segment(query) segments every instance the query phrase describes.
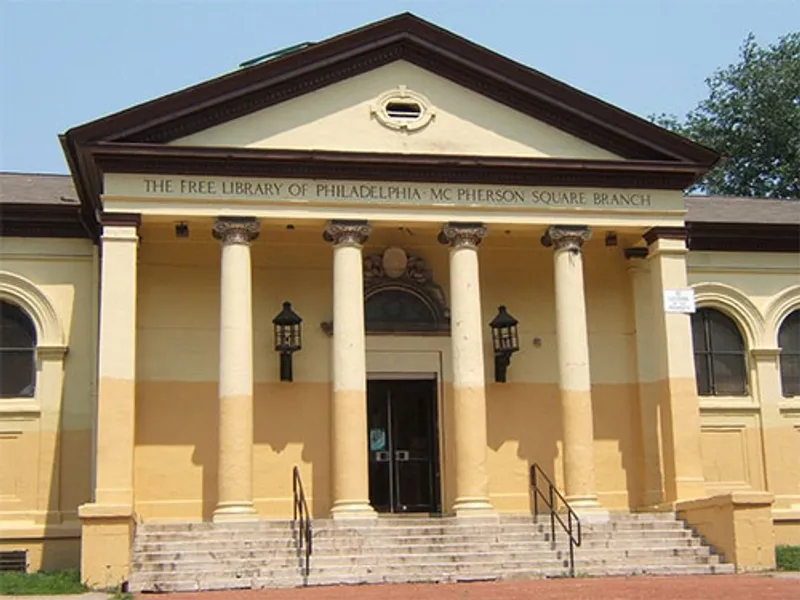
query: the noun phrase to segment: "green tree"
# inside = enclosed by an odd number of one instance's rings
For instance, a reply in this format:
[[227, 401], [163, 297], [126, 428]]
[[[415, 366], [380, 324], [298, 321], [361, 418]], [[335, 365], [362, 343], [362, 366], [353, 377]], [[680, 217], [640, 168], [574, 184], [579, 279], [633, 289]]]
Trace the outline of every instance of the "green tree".
[[745, 40], [740, 49], [740, 61], [718, 70], [706, 80], [710, 95], [681, 120], [671, 115], [662, 115], [654, 119], [658, 124], [720, 152], [724, 158], [695, 188], [710, 194], [800, 199], [800, 32], [786, 34], [777, 43], [766, 48], [758, 46], [752, 33]]

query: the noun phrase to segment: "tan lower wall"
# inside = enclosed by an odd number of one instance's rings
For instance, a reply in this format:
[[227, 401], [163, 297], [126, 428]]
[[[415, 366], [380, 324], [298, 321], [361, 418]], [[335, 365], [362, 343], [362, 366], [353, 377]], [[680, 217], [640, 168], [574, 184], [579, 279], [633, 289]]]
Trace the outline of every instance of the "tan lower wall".
[[[215, 506], [217, 495], [218, 445], [218, 391], [216, 383], [181, 382], [138, 382], [137, 387], [135, 472], [136, 513], [143, 519], [209, 519]], [[291, 515], [292, 480], [291, 471], [295, 464], [300, 465], [313, 516], [327, 516], [330, 507], [329, 452], [329, 425], [330, 385], [296, 382], [291, 384], [271, 383], [256, 384], [254, 391], [254, 492], [256, 509], [264, 517], [286, 517]]]
[[[80, 536], [76, 533], [73, 537], [65, 538], [48, 537], [47, 539], [34, 539], [0, 540], [0, 551], [27, 550], [28, 572], [36, 572], [40, 570], [52, 571], [71, 568], [76, 569], [80, 567]], [[46, 531], [45, 536], [50, 535]]]
[[724, 561], [735, 563], [737, 571], [761, 571], [775, 569], [775, 538], [773, 529], [772, 508], [774, 498], [771, 494], [763, 492], [734, 492], [704, 499], [677, 503], [676, 511], [684, 519], [724, 556]]
[[[20, 523], [37, 525], [54, 524], [77, 517], [77, 507], [89, 499], [92, 435], [91, 430], [62, 430], [58, 431], [26, 430], [23, 424], [0, 431], [0, 452], [4, 468], [0, 470], [0, 532], [4, 521], [9, 525]], [[55, 449], [52, 455], [48, 449]]]
[[[142, 519], [210, 519], [217, 499], [218, 423], [218, 391], [215, 382], [137, 382], [135, 477], [136, 513]], [[313, 513], [317, 518], [330, 514], [330, 385], [326, 383], [257, 383], [254, 392], [254, 497], [259, 514], [266, 517], [288, 517], [291, 513], [291, 468], [299, 464]], [[536, 462], [561, 485], [562, 424], [558, 387], [554, 384], [491, 383], [487, 388], [488, 469], [490, 498], [498, 511], [521, 512], [530, 511], [529, 466]], [[634, 385], [593, 385], [595, 456], [599, 498], [604, 507], [620, 509], [636, 507], [642, 486], [639, 441], [635, 426], [637, 389]], [[443, 505], [447, 510], [455, 499], [455, 450], [452, 437], [452, 387], [446, 384], [440, 407]]]
[[800, 545], [800, 511], [794, 510], [789, 515], [785, 514], [780, 514], [780, 511], [774, 511], [773, 516], [775, 541], [776, 545]]

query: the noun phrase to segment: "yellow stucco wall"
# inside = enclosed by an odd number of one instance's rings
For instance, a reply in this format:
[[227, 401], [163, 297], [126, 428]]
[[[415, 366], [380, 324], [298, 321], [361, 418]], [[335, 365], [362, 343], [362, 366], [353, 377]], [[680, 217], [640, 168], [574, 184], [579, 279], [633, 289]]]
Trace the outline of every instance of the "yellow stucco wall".
[[[220, 245], [210, 235], [210, 221], [191, 222], [192, 239], [175, 241], [171, 224], [144, 224], [140, 251], [137, 357], [136, 462], [136, 511], [142, 518], [209, 518], [217, 498], [217, 396]], [[330, 340], [318, 325], [332, 316], [332, 251], [321, 239], [322, 223], [298, 225], [292, 232], [266, 221], [252, 249], [255, 363], [255, 422], [254, 477], [256, 506], [262, 515], [283, 516], [290, 514], [291, 467], [300, 463], [315, 515], [326, 516], [330, 508], [329, 454]], [[487, 393], [490, 498], [501, 511], [529, 510], [528, 469], [536, 461], [559, 482], [561, 475], [561, 422], [556, 363], [552, 251], [539, 244], [540, 231], [495, 231], [480, 246], [483, 323], [489, 323], [501, 302], [519, 319], [522, 350], [514, 356], [507, 385], [493, 384], [493, 364], [488, 325], [484, 333]], [[634, 328], [627, 264], [619, 247], [604, 247], [601, 234], [585, 248], [599, 496], [604, 505], [616, 508], [636, 507], [641, 495]], [[396, 244], [430, 262], [436, 280], [448, 294], [448, 251], [436, 241], [435, 225], [405, 229], [377, 226], [364, 250], [365, 256]], [[295, 382], [278, 383], [277, 357], [272, 348], [272, 319], [285, 299], [304, 317], [303, 350], [295, 356]], [[437, 374], [444, 383], [440, 400], [443, 502], [446, 507], [454, 497], [452, 440], [446, 436], [452, 411], [449, 366]], [[441, 364], [449, 364], [449, 337], [405, 338], [400, 346], [383, 336], [368, 336], [368, 371], [386, 370], [369, 356], [401, 347], [406, 351], [429, 351], [442, 357]]]
[[[514, 110], [405, 61], [397, 61], [325, 88], [174, 141], [172, 145], [223, 146], [287, 149], [462, 154], [605, 159], [620, 159], [616, 155]], [[381, 125], [370, 112], [380, 96], [402, 85], [427, 97], [435, 113], [433, 120], [424, 129], [408, 132], [399, 132]]]
[[800, 464], [794, 459], [800, 452], [800, 398], [784, 397], [780, 385], [779, 356], [777, 352], [777, 333], [784, 318], [794, 310], [800, 309], [800, 265], [796, 255], [784, 254], [721, 252], [695, 252], [689, 256], [689, 279], [696, 291], [699, 305], [718, 309], [735, 321], [745, 341], [747, 352], [748, 393], [742, 397], [701, 397], [704, 472], [710, 489], [720, 493], [741, 490], [766, 490], [775, 495], [773, 512], [776, 523], [776, 539], [778, 543], [800, 543], [796, 522], [800, 501]]
[[96, 358], [96, 253], [90, 241], [81, 240], [0, 238], [0, 297], [27, 309], [36, 324], [38, 347], [36, 393], [33, 399], [0, 399], [0, 549], [27, 549], [30, 569], [77, 567], [80, 528], [76, 508], [91, 496], [93, 421]]

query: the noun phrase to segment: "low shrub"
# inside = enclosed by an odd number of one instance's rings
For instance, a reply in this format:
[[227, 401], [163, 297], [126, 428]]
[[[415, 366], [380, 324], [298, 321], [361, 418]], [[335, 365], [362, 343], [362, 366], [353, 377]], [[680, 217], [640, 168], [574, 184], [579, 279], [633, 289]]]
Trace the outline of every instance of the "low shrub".
[[776, 546], [776, 562], [778, 570], [791, 571], [800, 571], [800, 545], [788, 546], [790, 545]]
[[12, 572], [0, 572], [0, 595], [46, 595], [77, 594], [87, 591], [80, 579], [80, 574], [77, 568], [59, 571], [30, 573]]

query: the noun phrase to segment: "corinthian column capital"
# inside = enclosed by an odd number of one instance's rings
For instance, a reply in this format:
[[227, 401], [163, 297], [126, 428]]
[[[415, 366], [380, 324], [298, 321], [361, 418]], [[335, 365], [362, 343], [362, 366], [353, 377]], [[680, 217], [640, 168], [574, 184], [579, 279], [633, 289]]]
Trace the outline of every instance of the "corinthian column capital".
[[580, 252], [584, 242], [591, 238], [591, 231], [589, 227], [583, 226], [550, 226], [542, 239], [542, 244], [547, 247], [553, 246], [555, 250], [567, 249], [577, 253]]
[[248, 217], [221, 217], [216, 219], [213, 225], [213, 236], [224, 244], [248, 244], [259, 236], [260, 228], [260, 224], [257, 219]]
[[487, 229], [482, 223], [448, 223], [443, 226], [438, 238], [440, 243], [449, 245], [454, 248], [464, 247], [477, 248], [487, 233]]
[[347, 221], [335, 220], [329, 222], [323, 234], [324, 240], [332, 243], [336, 246], [362, 246], [367, 240], [371, 231], [371, 227], [367, 221]]

